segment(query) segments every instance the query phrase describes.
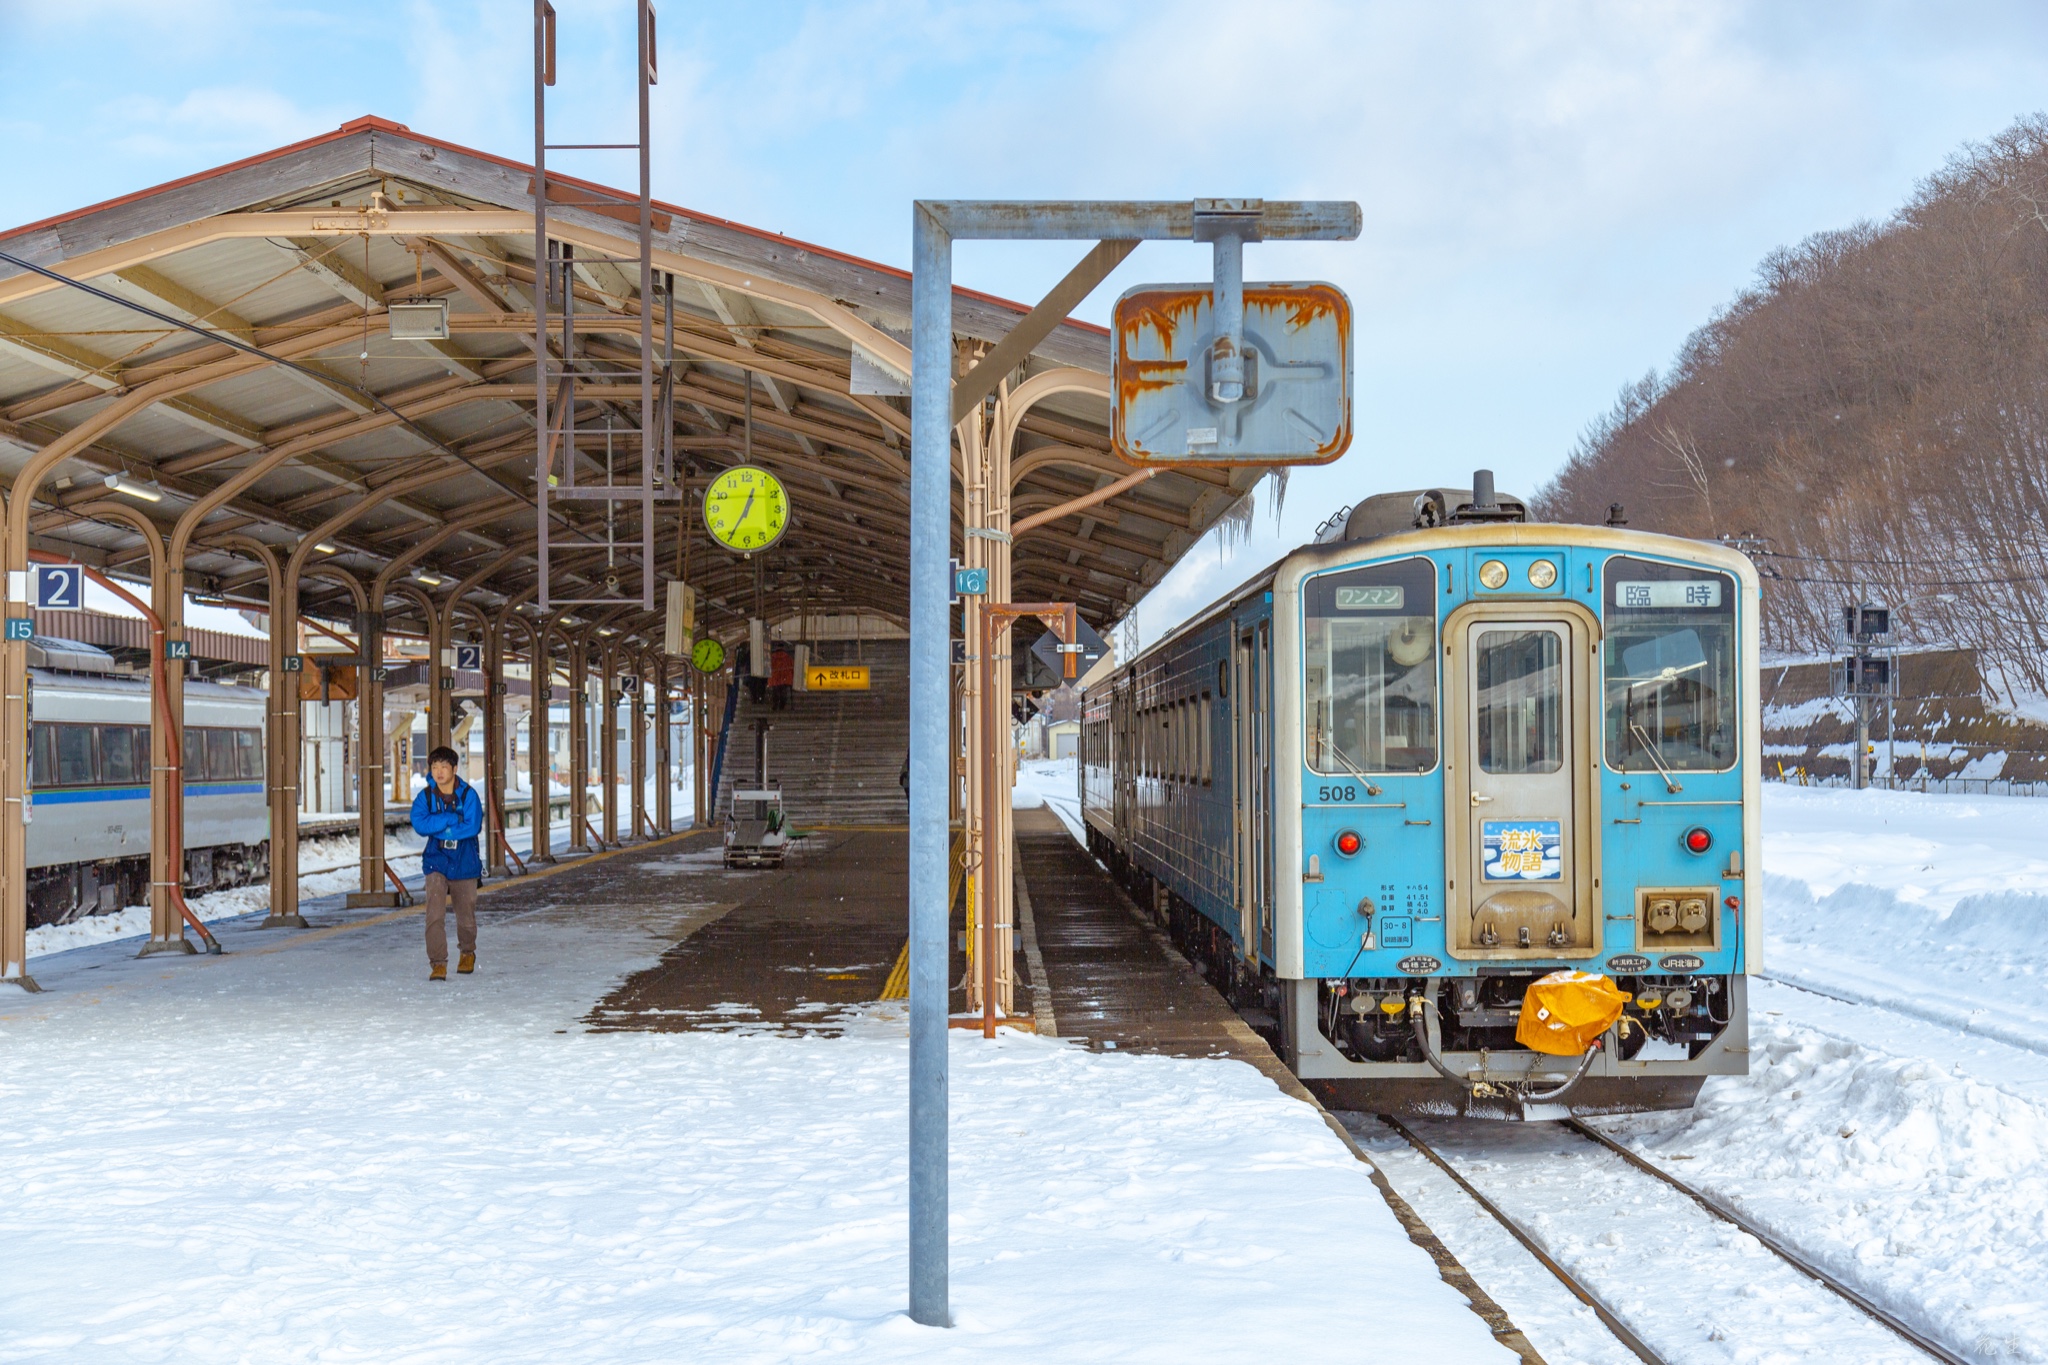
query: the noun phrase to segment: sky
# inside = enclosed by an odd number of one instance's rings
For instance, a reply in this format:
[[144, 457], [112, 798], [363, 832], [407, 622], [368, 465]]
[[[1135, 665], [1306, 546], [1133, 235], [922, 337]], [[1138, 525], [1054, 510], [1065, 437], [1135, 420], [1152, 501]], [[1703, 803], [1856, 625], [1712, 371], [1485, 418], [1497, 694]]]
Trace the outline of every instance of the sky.
[[[1253, 246], [1247, 279], [1329, 279], [1355, 307], [1355, 444], [1334, 466], [1294, 472], [1277, 515], [1268, 489], [1248, 539], [1197, 547], [1139, 613], [1145, 638], [1302, 539], [1329, 513], [1380, 490], [1468, 483], [1473, 467], [1493, 467], [1503, 490], [1534, 493], [1623, 385], [1669, 363], [1686, 336], [1748, 283], [1764, 255], [1816, 232], [1888, 215], [1958, 149], [2048, 106], [2048, 5], [2014, 3], [1246, 3], [1122, 4], [1106, 1], [692, 5], [666, 0], [655, 103], [656, 194], [672, 202], [904, 266], [915, 197], [1338, 198], [1362, 204], [1365, 229], [1356, 243]], [[377, 114], [435, 136], [524, 160], [531, 148], [531, 9], [521, 1], [0, 0], [0, 225], [57, 214]], [[631, 139], [631, 0], [558, 0], [562, 51], [549, 120], [562, 141]], [[958, 282], [1030, 301], [1063, 274], [1082, 246], [973, 243], [956, 253]], [[1134, 284], [1208, 278], [1204, 249], [1147, 243], [1078, 310], [1095, 322]], [[627, 154], [591, 153], [554, 163], [605, 182], [630, 182]]]

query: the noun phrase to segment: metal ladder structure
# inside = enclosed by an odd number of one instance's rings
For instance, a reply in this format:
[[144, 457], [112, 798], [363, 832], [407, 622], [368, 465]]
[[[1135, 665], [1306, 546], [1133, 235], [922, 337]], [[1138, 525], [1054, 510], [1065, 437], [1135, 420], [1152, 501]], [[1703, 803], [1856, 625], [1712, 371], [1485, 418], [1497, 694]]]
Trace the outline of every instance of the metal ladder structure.
[[[639, 608], [655, 610], [655, 502], [680, 496], [674, 473], [672, 406], [674, 338], [672, 274], [657, 279], [652, 264], [653, 210], [651, 196], [650, 90], [657, 81], [656, 18], [653, 0], [635, 0], [638, 34], [638, 141], [631, 143], [548, 143], [546, 132], [546, 90], [556, 83], [556, 11], [547, 0], [534, 0], [535, 409], [538, 600], [542, 612], [577, 605], [629, 606], [635, 597], [623, 588], [637, 572]], [[620, 427], [606, 414], [601, 479], [584, 478], [580, 440], [596, 440], [596, 429], [579, 433], [577, 420], [579, 385], [609, 387], [622, 377], [616, 363], [579, 355], [576, 330], [577, 274], [598, 261], [621, 266], [631, 259], [639, 267], [639, 413], [636, 425]], [[549, 185], [545, 154], [551, 150], [634, 150], [638, 159], [638, 258], [577, 255], [574, 245], [549, 239], [549, 200], [613, 207], [613, 200], [584, 200], [579, 189]], [[604, 550], [599, 596], [563, 596], [554, 591], [554, 556], [565, 545], [578, 551]], [[599, 503], [603, 511], [602, 539], [594, 527], [573, 525], [553, 504]], [[621, 438], [638, 460], [638, 480], [617, 478]], [[638, 527], [630, 539], [620, 539], [621, 512], [637, 505]], [[666, 341], [657, 363], [654, 341], [654, 308], [659, 300]]]

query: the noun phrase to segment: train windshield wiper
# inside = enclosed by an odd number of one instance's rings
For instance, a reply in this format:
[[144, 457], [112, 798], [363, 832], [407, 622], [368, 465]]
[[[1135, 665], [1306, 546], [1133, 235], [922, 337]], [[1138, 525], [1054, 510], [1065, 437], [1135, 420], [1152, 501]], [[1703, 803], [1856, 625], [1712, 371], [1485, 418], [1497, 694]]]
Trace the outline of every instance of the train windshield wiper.
[[1337, 743], [1326, 735], [1323, 741], [1326, 747], [1351, 774], [1359, 779], [1364, 785], [1368, 795], [1376, 797], [1382, 794], [1382, 788], [1373, 782], [1343, 751]]

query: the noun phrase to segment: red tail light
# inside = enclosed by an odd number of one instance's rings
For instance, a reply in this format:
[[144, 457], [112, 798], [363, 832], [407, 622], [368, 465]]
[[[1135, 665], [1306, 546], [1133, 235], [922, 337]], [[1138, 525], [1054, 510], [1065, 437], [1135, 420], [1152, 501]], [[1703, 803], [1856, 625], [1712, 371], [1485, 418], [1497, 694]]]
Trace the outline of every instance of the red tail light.
[[1344, 830], [1337, 835], [1334, 842], [1336, 850], [1345, 857], [1355, 856], [1363, 846], [1363, 840], [1354, 830]]
[[1703, 827], [1694, 827], [1686, 832], [1683, 838], [1684, 845], [1688, 851], [1696, 855], [1705, 853], [1712, 846], [1712, 835]]

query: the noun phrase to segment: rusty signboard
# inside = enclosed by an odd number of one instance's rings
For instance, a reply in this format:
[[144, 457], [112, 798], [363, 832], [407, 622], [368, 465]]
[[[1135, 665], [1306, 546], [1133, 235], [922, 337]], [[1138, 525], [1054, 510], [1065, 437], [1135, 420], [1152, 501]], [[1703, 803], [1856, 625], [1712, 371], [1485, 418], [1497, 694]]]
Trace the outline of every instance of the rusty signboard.
[[[1130, 290], [1117, 301], [1113, 316], [1112, 437], [1118, 457], [1137, 465], [1248, 465], [1329, 463], [1345, 453], [1352, 435], [1351, 305], [1343, 291], [1328, 283], [1268, 283], [1243, 286], [1241, 340], [1235, 351], [1216, 317], [1211, 284], [1147, 285]], [[1226, 351], [1237, 358], [1223, 376]]]

